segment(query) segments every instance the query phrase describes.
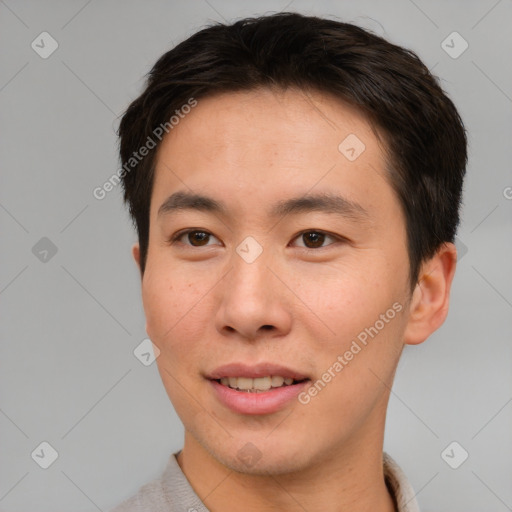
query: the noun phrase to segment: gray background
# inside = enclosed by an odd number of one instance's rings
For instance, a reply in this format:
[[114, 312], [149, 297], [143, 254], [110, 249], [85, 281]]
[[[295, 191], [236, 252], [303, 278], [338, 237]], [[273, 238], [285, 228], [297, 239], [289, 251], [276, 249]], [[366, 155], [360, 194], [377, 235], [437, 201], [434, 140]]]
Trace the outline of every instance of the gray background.
[[[145, 367], [132, 352], [146, 336], [138, 273], [129, 253], [135, 237], [117, 187], [100, 202], [91, 193], [118, 169], [115, 133], [119, 116], [141, 90], [144, 75], [164, 51], [209, 22], [284, 10], [337, 17], [361, 25], [415, 51], [442, 81], [460, 111], [469, 132], [470, 158], [458, 244], [461, 255], [453, 287], [451, 311], [445, 325], [421, 346], [405, 348], [390, 401], [384, 448], [398, 461], [414, 486], [422, 511], [512, 511], [512, 334], [511, 212], [512, 208], [511, 139], [512, 70], [510, 66], [512, 5], [510, 0], [454, 1], [280, 1], [238, 2], [225, 0], [163, 1], [0, 1], [0, 79], [2, 180], [0, 190], [0, 219], [3, 244], [0, 284], [2, 311], [0, 369], [0, 511], [104, 511], [135, 493], [140, 486], [160, 475], [171, 452], [181, 448], [183, 430], [163, 388], [155, 364]], [[30, 455], [44, 440], [54, 447], [59, 457], [48, 469], [42, 469]], [[454, 440], [470, 454], [458, 469], [451, 469], [440, 454]], [[50, 58], [42, 59], [30, 45], [45, 30], [60, 44]], [[441, 43], [455, 30], [470, 44], [457, 59], [447, 54]], [[54, 256], [48, 244], [46, 237], [58, 248]], [[460, 49], [461, 39], [449, 44]]]

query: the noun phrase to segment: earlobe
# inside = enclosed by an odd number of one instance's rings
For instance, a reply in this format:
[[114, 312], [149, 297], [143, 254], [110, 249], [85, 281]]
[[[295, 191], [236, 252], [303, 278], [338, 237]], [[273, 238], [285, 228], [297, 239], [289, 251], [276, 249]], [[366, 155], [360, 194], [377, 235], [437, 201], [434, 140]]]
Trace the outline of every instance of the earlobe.
[[453, 243], [445, 243], [432, 258], [422, 265], [418, 282], [414, 290], [410, 304], [408, 324], [405, 331], [404, 339], [405, 343], [413, 345], [421, 343], [443, 324], [447, 316], [449, 305], [450, 290], [456, 267], [456, 250]]

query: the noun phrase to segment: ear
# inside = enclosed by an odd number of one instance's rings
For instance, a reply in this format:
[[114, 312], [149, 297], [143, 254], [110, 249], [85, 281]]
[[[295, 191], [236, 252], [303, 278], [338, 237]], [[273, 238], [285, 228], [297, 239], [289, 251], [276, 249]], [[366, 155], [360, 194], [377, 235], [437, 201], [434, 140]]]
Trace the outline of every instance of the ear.
[[409, 318], [404, 337], [404, 343], [412, 345], [419, 344], [426, 340], [430, 335], [442, 325], [448, 314], [451, 284], [455, 273], [457, 257], [456, 249], [454, 243], [445, 243], [438, 250], [434, 256], [423, 264], [420, 270], [418, 282], [413, 292], [409, 307]]
[[140, 248], [138, 243], [136, 243], [132, 248], [132, 254], [135, 261], [139, 269], [139, 271], [141, 271], [140, 260]]
[[[142, 275], [140, 263], [140, 247], [138, 243], [136, 243], [132, 248], [132, 254], [141, 274], [142, 279]], [[146, 322], [146, 333], [147, 331], [147, 320]]]

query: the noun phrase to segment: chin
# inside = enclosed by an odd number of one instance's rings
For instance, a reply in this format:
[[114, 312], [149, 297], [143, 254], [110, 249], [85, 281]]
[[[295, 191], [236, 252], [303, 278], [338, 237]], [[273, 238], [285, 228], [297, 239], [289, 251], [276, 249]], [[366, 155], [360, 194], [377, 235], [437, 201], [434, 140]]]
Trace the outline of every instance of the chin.
[[[203, 446], [215, 460], [230, 470], [238, 473], [259, 476], [278, 475], [292, 473], [308, 467], [314, 457], [305, 451], [306, 446], [297, 439], [288, 437], [289, 443], [277, 436], [272, 440], [263, 437], [256, 439], [248, 435], [241, 437], [234, 437], [227, 443], [221, 445], [209, 446], [201, 441]], [[309, 448], [313, 448], [310, 443]]]

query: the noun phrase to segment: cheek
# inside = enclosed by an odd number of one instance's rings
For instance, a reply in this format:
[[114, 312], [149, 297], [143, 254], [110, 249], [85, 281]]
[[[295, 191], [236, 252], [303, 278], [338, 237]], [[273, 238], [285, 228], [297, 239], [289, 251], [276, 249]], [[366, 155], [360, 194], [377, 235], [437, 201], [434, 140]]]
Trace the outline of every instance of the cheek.
[[[366, 266], [360, 264], [333, 271], [331, 276], [325, 276], [319, 281], [320, 286], [316, 288], [303, 288], [303, 296], [310, 309], [309, 316], [315, 316], [322, 321], [322, 337], [318, 337], [318, 330], [310, 333], [317, 346], [318, 354], [324, 354], [332, 359], [350, 349], [356, 340], [362, 348], [361, 352], [367, 352], [367, 357], [379, 357], [387, 354], [394, 359], [396, 350], [400, 343], [405, 307], [405, 275], [403, 280], [397, 270], [391, 271], [382, 261], [380, 265], [375, 257], [369, 257], [373, 263]], [[375, 340], [375, 349], [368, 351], [367, 347]], [[358, 350], [356, 345], [354, 351]]]
[[186, 271], [182, 268], [171, 267], [166, 262], [158, 265], [153, 261], [148, 265], [142, 284], [142, 295], [146, 319], [146, 330], [151, 340], [160, 350], [160, 356], [157, 360], [158, 364], [164, 366], [175, 375], [191, 375], [197, 373], [197, 364], [204, 358], [203, 351], [208, 350], [213, 354], [216, 347], [210, 347], [211, 320], [214, 315], [214, 305], [211, 299], [211, 293], [216, 281], [212, 272], [196, 272]]
[[147, 326], [147, 331], [153, 341], [161, 339], [166, 330], [170, 330], [177, 321], [179, 317], [179, 303], [177, 300], [176, 289], [175, 285], [172, 285], [170, 279], [166, 278], [155, 279], [150, 270], [146, 270], [142, 287], [142, 296]]
[[369, 259], [368, 266], [356, 261], [345, 261], [327, 271], [320, 269], [315, 270], [315, 279], [300, 277], [298, 283], [299, 295], [303, 297], [313, 313], [322, 318], [332, 331], [336, 331], [343, 326], [357, 325], [380, 309], [389, 300], [393, 293], [386, 282], [377, 278], [378, 272], [373, 269], [377, 266]]
[[156, 271], [150, 266], [146, 271], [142, 285], [142, 294], [148, 334], [154, 342], [160, 342], [163, 347], [173, 344], [174, 339], [185, 339], [193, 337], [193, 332], [187, 333], [185, 329], [196, 324], [190, 321], [190, 317], [196, 316], [201, 306], [200, 302], [201, 294], [196, 285], [182, 276], [164, 269]]

